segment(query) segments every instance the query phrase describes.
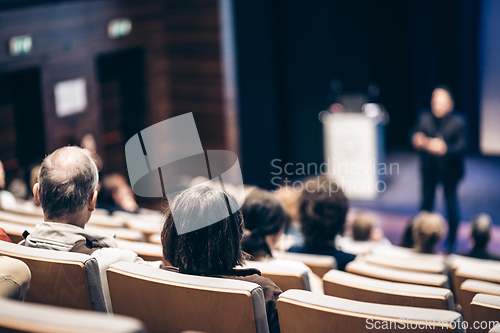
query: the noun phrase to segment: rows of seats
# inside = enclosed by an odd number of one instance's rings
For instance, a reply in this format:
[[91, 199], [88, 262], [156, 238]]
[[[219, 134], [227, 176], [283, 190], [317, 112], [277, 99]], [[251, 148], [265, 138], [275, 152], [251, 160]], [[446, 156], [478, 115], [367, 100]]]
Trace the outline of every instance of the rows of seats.
[[[498, 312], [500, 295], [500, 264], [493, 261], [465, 258], [460, 256], [424, 255], [393, 246], [389, 251], [375, 251], [358, 257], [346, 267], [346, 272], [337, 271], [334, 257], [274, 251], [275, 258], [293, 259], [302, 262], [323, 280], [325, 296], [310, 293], [310, 282], [305, 270], [280, 267], [262, 262], [248, 264], [261, 270], [263, 276], [270, 278], [284, 291], [277, 303], [282, 332], [310, 331], [321, 332], [328, 328], [336, 327], [341, 331], [362, 331], [366, 329], [367, 319], [375, 318], [381, 322], [396, 323], [400, 317], [415, 323], [427, 318], [444, 318], [449, 324], [463, 320], [460, 313], [454, 310], [461, 310], [466, 321], [500, 319]], [[68, 308], [105, 312], [111, 309], [115, 313], [140, 319], [150, 332], [178, 332], [189, 329], [204, 331], [226, 331], [259, 332], [268, 330], [264, 300], [260, 286], [247, 282], [196, 276], [187, 276], [129, 263], [114, 263], [106, 273], [107, 286], [103, 285], [96, 260], [86, 255], [28, 248], [14, 244], [0, 242], [0, 254], [24, 261], [31, 269], [32, 279], [25, 301]], [[159, 239], [161, 216], [157, 214], [138, 214], [119, 213], [110, 216], [99, 213], [86, 227], [116, 235], [119, 247], [132, 250], [148, 261], [164, 260]], [[0, 211], [0, 223], [14, 242], [22, 241], [24, 230], [30, 231], [41, 217], [33, 213]], [[459, 331], [453, 324], [437, 328]], [[139, 331], [141, 326], [135, 325], [132, 331]], [[107, 307], [107, 297], [112, 307]]]

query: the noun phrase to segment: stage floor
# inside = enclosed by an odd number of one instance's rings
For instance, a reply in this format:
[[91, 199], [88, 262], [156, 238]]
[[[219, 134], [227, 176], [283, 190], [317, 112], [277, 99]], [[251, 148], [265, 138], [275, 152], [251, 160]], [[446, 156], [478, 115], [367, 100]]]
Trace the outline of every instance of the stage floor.
[[[399, 175], [395, 174], [388, 176], [385, 180], [387, 187], [386, 191], [380, 194], [376, 199], [368, 201], [353, 200], [350, 205], [356, 209], [367, 209], [378, 213], [381, 226], [390, 240], [395, 244], [399, 244], [406, 223], [410, 218], [418, 213], [420, 204], [420, 175], [418, 154], [409, 152], [393, 152], [386, 155], [386, 163], [399, 163]], [[466, 174], [459, 186], [458, 192], [462, 222], [459, 229], [457, 248], [457, 253], [468, 249], [469, 227], [468, 222], [475, 214], [486, 212], [492, 216], [495, 229], [491, 247], [496, 253], [500, 253], [500, 158], [495, 157], [467, 156], [465, 162]], [[436, 195], [435, 209], [446, 217], [442, 189], [438, 188]]]

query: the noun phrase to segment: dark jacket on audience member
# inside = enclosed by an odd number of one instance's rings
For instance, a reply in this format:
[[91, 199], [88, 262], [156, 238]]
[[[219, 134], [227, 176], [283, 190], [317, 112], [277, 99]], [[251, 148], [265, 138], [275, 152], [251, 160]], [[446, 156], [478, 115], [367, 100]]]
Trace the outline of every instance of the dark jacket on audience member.
[[337, 269], [344, 271], [347, 264], [353, 260], [354, 260], [356, 256], [336, 249], [335, 247], [330, 246], [326, 248], [320, 249], [314, 249], [310, 248], [305, 245], [296, 245], [291, 247], [288, 251], [291, 252], [308, 254], [321, 255], [328, 255], [332, 256], [336, 259], [337, 263]]
[[280, 332], [278, 316], [276, 306], [276, 302], [279, 296], [282, 292], [280, 288], [275, 285], [274, 282], [267, 278], [262, 277], [260, 271], [256, 269], [233, 269], [223, 274], [213, 273], [215, 274], [199, 274], [187, 272], [179, 272], [179, 269], [174, 267], [162, 267], [162, 269], [179, 273], [197, 275], [220, 278], [225, 278], [246, 281], [255, 283], [261, 286], [263, 290], [266, 308], [267, 318], [270, 331], [272, 333]]

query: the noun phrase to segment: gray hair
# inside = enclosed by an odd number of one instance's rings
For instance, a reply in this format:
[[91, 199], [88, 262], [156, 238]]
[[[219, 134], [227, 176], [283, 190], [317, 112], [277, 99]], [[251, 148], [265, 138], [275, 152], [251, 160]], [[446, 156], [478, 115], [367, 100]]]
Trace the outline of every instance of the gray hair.
[[471, 234], [475, 244], [474, 245], [475, 248], [486, 248], [490, 239], [490, 237], [492, 222], [491, 216], [487, 214], [483, 213], [476, 216], [472, 219], [471, 228]]
[[70, 217], [74, 215], [83, 209], [91, 196], [97, 188], [98, 182], [98, 170], [94, 161], [88, 151], [78, 147], [71, 146], [58, 149], [46, 157], [42, 163], [38, 177], [39, 191], [39, 198], [46, 218], [51, 219], [60, 219]]

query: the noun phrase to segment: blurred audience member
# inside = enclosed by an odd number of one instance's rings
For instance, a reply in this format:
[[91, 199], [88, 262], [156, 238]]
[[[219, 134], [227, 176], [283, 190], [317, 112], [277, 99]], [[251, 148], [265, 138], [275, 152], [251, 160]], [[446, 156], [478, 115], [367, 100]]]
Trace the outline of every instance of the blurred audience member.
[[102, 159], [97, 153], [97, 145], [95, 139], [93, 135], [89, 133], [88, 133], [83, 136], [83, 137], [81, 141], [81, 147], [88, 150], [94, 160], [99, 171], [101, 171], [103, 167], [103, 163]]
[[134, 213], [138, 212], [139, 208], [133, 193], [124, 176], [115, 173], [104, 176], [99, 194], [99, 207], [107, 209], [111, 213], [116, 210], [121, 210]]
[[299, 218], [299, 202], [301, 193], [300, 191], [296, 191], [293, 187], [289, 186], [283, 186], [274, 192], [277, 197], [281, 199], [285, 206], [287, 212], [290, 217], [292, 222], [297, 222], [298, 224]]
[[6, 187], [5, 169], [4, 168], [3, 164], [0, 160], [0, 190], [4, 190]]
[[359, 212], [355, 217], [352, 223], [352, 238], [356, 241], [371, 241], [376, 239], [373, 239], [374, 233], [375, 217], [372, 213], [366, 212]]
[[[272, 254], [278, 241], [289, 223], [289, 217], [285, 209], [283, 202], [273, 193], [259, 188], [254, 188], [248, 194], [243, 205], [240, 210], [243, 216], [245, 227], [246, 229], [242, 241], [242, 250], [251, 255], [253, 260], [258, 261], [266, 261], [273, 264], [276, 267], [289, 267], [303, 269], [308, 272], [311, 291], [315, 292], [322, 293], [322, 280], [311, 271], [306, 265], [301, 262], [290, 260], [273, 258]], [[252, 267], [252, 261], [247, 261], [246, 267]]]
[[[241, 269], [235, 269], [244, 263], [245, 255], [241, 248], [244, 226], [243, 218], [239, 210], [218, 222], [197, 230], [186, 233], [178, 234], [176, 225], [189, 226], [196, 223], [201, 219], [208, 218], [221, 212], [227, 212], [229, 207], [236, 205], [236, 200], [232, 196], [221, 190], [212, 186], [204, 184], [185, 190], [170, 203], [165, 212], [165, 220], [161, 236], [164, 258], [174, 266], [162, 268], [170, 271], [182, 273], [231, 279], [247, 281], [259, 284], [263, 289], [270, 332], [279, 332], [279, 323], [276, 302], [281, 290], [270, 280], [260, 276], [260, 271], [251, 268]], [[177, 223], [174, 223], [174, 214]]]
[[473, 243], [473, 247], [468, 255], [468, 256], [481, 259], [485, 259], [500, 260], [498, 256], [491, 255], [488, 251], [488, 245], [491, 239], [491, 233], [492, 223], [491, 216], [483, 213], [473, 218], [471, 225], [471, 236]]
[[388, 246], [392, 245], [389, 240], [385, 238], [382, 230], [377, 227], [376, 216], [370, 212], [364, 211], [355, 215], [351, 225], [352, 233], [351, 231], [352, 237], [342, 236], [339, 235], [336, 239], [336, 244], [341, 250], [358, 255], [359, 254], [371, 252], [375, 247], [382, 246]]
[[425, 211], [421, 211], [415, 218], [412, 231], [414, 244], [414, 248], [417, 252], [433, 254], [436, 253], [436, 248], [444, 234], [443, 219], [441, 215], [436, 213], [432, 213]]
[[[342, 190], [337, 183], [322, 177], [307, 179], [305, 186], [309, 189], [303, 191], [300, 198], [299, 213], [301, 225], [301, 229], [304, 239], [304, 244], [291, 247], [288, 251], [293, 252], [324, 255], [330, 255], [336, 258], [338, 269], [345, 270], [345, 266], [356, 257], [355, 255], [344, 252], [336, 248], [335, 241], [336, 236], [342, 233], [345, 224], [349, 203]], [[325, 181], [327, 185], [321, 186]]]
[[8, 191], [6, 189], [6, 182], [5, 171], [3, 165], [3, 164], [0, 160], [0, 209], [4, 209], [8, 207], [14, 207], [16, 204], [16, 199], [14, 195]]
[[243, 215], [244, 223], [246, 230], [242, 240], [242, 249], [253, 257], [254, 260], [262, 260], [272, 256], [272, 252], [277, 244], [278, 240], [289, 222], [289, 217], [280, 199], [271, 192], [257, 188], [253, 188], [247, 197], [244, 204], [240, 210]]
[[299, 200], [301, 195], [301, 191], [299, 191], [290, 186], [281, 186], [278, 190], [274, 191], [275, 195], [280, 199], [281, 199], [290, 218], [290, 223], [287, 229], [280, 239], [277, 245], [277, 248], [284, 251], [288, 250], [290, 247], [298, 243], [302, 240], [302, 236], [300, 230], [299, 214], [298, 210], [299, 206]]
[[[103, 208], [108, 210], [111, 213], [116, 210], [122, 210], [128, 212], [134, 213], [138, 212], [139, 207], [136, 201], [132, 190], [125, 177], [116, 173], [111, 173], [109, 174], [101, 175], [101, 183], [98, 188], [99, 195], [97, 204], [99, 208]], [[88, 133], [83, 136], [81, 143], [81, 147], [89, 152], [97, 167], [99, 172], [103, 169], [103, 160], [97, 153], [97, 146], [96, 141], [93, 135]]]
[[413, 232], [414, 218], [412, 218], [408, 221], [404, 231], [402, 240], [400, 245], [401, 247], [412, 248], [414, 247], [413, 234]]

